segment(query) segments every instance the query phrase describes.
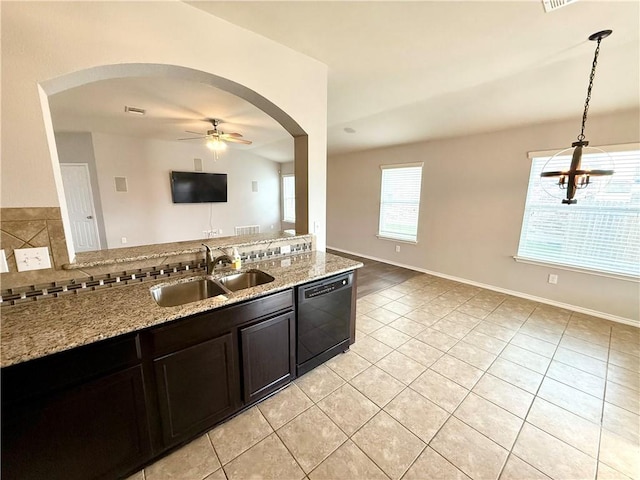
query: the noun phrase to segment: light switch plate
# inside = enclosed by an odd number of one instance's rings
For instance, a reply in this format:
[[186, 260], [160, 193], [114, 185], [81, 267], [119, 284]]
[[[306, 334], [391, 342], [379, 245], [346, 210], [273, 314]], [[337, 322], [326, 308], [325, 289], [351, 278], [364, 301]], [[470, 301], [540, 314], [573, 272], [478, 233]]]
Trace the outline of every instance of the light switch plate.
[[4, 249], [0, 249], [0, 273], [4, 273], [9, 272], [5, 251]]
[[18, 272], [51, 268], [51, 264], [50, 260], [48, 247], [40, 247], [36, 248], [18, 249], [14, 250]]

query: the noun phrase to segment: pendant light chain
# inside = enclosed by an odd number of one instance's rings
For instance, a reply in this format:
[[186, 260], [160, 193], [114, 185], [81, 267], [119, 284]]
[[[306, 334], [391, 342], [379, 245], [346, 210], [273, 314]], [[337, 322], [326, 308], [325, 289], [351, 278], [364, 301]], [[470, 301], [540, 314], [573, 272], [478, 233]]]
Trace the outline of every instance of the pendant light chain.
[[581, 143], [585, 138], [584, 132], [587, 119], [587, 117], [593, 84], [597, 63], [602, 37], [597, 38], [597, 45], [594, 56], [589, 82], [584, 108], [580, 135], [577, 138]]

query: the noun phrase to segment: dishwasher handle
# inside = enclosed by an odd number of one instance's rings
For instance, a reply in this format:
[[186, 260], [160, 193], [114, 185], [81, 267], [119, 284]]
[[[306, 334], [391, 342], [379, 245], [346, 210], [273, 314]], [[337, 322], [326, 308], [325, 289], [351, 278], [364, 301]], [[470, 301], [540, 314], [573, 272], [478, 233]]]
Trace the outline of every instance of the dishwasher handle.
[[352, 278], [352, 274], [348, 274], [328, 281], [319, 282], [302, 287], [300, 297], [302, 301], [329, 294], [334, 292], [351, 286]]

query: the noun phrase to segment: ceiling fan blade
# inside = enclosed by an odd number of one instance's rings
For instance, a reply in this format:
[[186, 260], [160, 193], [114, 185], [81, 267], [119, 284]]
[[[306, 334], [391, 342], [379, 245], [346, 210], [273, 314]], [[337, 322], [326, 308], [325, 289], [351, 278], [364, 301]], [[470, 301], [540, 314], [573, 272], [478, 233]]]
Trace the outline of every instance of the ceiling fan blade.
[[253, 143], [252, 142], [248, 140], [241, 139], [234, 137], [224, 137], [223, 135], [222, 139], [227, 142], [233, 143], [237, 143], [249, 145]]
[[223, 132], [222, 135], [238, 138], [244, 137], [243, 136], [243, 135], [239, 133], [235, 132], [231, 133], [227, 133]]
[[188, 131], [184, 131], [187, 133], [193, 134], [196, 135], [203, 136], [206, 134], [202, 132]]

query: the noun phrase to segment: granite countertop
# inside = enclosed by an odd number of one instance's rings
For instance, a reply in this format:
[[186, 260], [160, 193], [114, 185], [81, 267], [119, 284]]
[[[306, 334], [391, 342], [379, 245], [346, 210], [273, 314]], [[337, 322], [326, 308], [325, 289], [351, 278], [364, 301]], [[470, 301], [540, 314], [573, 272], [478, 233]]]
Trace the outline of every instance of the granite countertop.
[[[191, 315], [286, 289], [307, 282], [362, 267], [362, 263], [323, 252], [313, 251], [307, 253], [282, 257], [277, 260], [245, 263], [242, 269], [257, 268], [276, 278], [273, 282], [196, 302], [174, 307], [159, 307], [152, 298], [149, 289], [157, 284], [177, 282], [181, 279], [197, 275], [191, 272], [178, 276], [131, 285], [118, 286], [92, 292], [71, 295], [8, 307], [2, 310], [0, 367], [4, 367], [116, 336], [133, 332]], [[216, 275], [233, 272], [219, 271]]]
[[189, 241], [185, 241], [150, 245], [118, 248], [76, 253], [75, 262], [63, 265], [64, 269], [68, 270], [86, 268], [158, 258], [162, 258], [179, 255], [202, 252], [202, 244], [205, 243], [214, 249], [224, 249], [232, 247], [240, 247], [248, 245], [256, 245], [294, 238], [311, 238], [313, 235], [298, 235], [284, 231], [243, 235], [228, 237], [220, 237]]

